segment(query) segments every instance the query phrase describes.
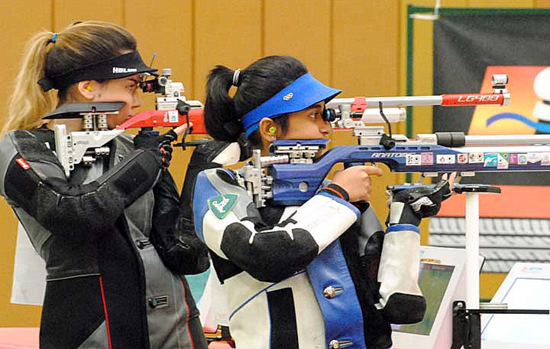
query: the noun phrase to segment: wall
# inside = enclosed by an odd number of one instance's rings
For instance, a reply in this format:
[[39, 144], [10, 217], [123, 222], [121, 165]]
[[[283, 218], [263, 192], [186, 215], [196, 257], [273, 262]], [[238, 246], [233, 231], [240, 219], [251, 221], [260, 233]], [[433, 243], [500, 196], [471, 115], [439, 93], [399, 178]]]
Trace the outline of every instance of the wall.
[[[391, 96], [405, 93], [406, 25], [406, 5], [411, 4], [419, 6], [433, 6], [436, 1], [418, 0], [310, 0], [182, 0], [178, 1], [160, 0], [155, 1], [135, 0], [29, 0], [29, 1], [0, 1], [0, 41], [2, 52], [0, 72], [6, 87], [0, 90], [0, 104], [4, 106], [20, 61], [25, 41], [38, 30], [60, 31], [71, 22], [91, 19], [109, 21], [125, 26], [135, 34], [138, 39], [141, 54], [147, 63], [156, 52], [154, 66], [158, 68], [171, 67], [174, 80], [185, 82], [187, 98], [204, 100], [205, 76], [214, 65], [222, 64], [234, 69], [243, 68], [260, 57], [271, 54], [286, 54], [295, 56], [304, 62], [319, 80], [344, 90], [342, 96]], [[0, 246], [0, 327], [17, 326], [39, 326], [40, 307], [15, 305], [9, 304], [14, 254], [16, 224], [13, 214], [4, 200], [0, 200], [0, 218], [3, 242]], [[431, 94], [431, 23], [425, 22], [415, 26], [415, 94]], [[441, 2], [447, 7], [550, 7], [550, 0], [458, 0]], [[181, 184], [189, 152], [177, 151], [171, 167], [177, 182]], [[415, 112], [415, 132], [431, 132], [430, 110], [426, 108]], [[383, 179], [374, 179], [380, 189], [388, 184], [404, 180], [402, 175], [387, 174]], [[378, 190], [373, 197], [373, 203], [378, 212], [385, 212], [385, 199], [383, 190]], [[335, 143], [353, 142], [349, 136], [339, 133], [335, 137]], [[145, 96], [146, 102], [143, 110], [154, 108], [152, 96]], [[397, 131], [404, 134], [404, 125], [399, 125]]]

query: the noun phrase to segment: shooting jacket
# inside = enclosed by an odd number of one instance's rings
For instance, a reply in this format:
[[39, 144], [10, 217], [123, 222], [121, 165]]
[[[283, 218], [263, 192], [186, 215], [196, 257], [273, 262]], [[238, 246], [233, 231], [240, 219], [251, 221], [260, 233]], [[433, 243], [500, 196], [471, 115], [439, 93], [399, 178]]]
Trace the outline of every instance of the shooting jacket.
[[[42, 348], [206, 348], [197, 309], [184, 276], [170, 271], [162, 261], [150, 240], [156, 205], [178, 205], [177, 189], [171, 188], [173, 196], [164, 195], [157, 203], [152, 189], [154, 185], [174, 185], [168, 173], [161, 171], [161, 163], [151, 150], [135, 150], [131, 138], [124, 136], [116, 137], [111, 146], [111, 154], [106, 161], [98, 161], [91, 167], [76, 166], [68, 180], [53, 151], [55, 145], [53, 132], [45, 129], [33, 130], [18, 130], [8, 133], [0, 143], [0, 194], [5, 197], [25, 229], [36, 251], [46, 261], [47, 283], [41, 321], [40, 344]], [[159, 209], [166, 213], [167, 206]]]
[[[233, 172], [221, 169], [209, 169], [198, 174], [195, 188], [193, 205], [196, 232], [209, 248], [215, 271], [227, 294], [230, 331], [238, 349], [299, 348], [345, 348], [349, 349], [386, 348], [391, 347], [391, 329], [389, 323], [374, 305], [379, 298], [376, 276], [383, 238], [380, 224], [371, 209], [362, 215], [357, 208], [335, 196], [325, 193], [317, 194], [300, 207], [266, 207], [258, 210], [245, 190], [238, 185]], [[378, 241], [373, 249], [366, 247], [373, 239]]]

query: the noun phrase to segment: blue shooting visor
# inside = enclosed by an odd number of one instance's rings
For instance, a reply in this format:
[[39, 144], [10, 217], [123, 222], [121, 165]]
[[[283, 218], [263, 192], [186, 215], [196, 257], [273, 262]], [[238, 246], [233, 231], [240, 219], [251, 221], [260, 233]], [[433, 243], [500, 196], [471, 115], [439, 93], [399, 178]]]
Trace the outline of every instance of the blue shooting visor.
[[259, 123], [264, 117], [275, 118], [282, 115], [303, 110], [314, 105], [319, 102], [323, 101], [328, 102], [342, 91], [329, 87], [321, 83], [317, 80], [309, 73], [307, 73], [298, 78], [275, 95], [256, 108], [244, 115], [242, 122], [246, 132], [247, 138], [253, 132], [259, 128]]

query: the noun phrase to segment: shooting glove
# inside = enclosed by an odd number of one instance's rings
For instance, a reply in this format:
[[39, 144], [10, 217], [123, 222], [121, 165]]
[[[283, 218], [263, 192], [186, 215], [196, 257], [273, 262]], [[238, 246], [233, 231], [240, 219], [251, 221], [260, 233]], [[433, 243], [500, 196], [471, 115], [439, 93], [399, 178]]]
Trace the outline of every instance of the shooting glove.
[[200, 240], [195, 233], [193, 222], [177, 212], [173, 212], [173, 216], [177, 216], [175, 224], [169, 219], [161, 220], [156, 221], [151, 232], [150, 240], [153, 245], [166, 266], [175, 273], [179, 274], [188, 275], [200, 273], [206, 271], [210, 265], [207, 248]]
[[205, 271], [209, 266], [208, 252], [206, 247], [199, 239], [195, 233], [193, 221], [185, 217], [187, 212], [180, 206], [179, 194], [173, 179], [168, 172], [163, 172], [159, 180], [153, 189], [155, 197], [155, 202], [153, 210], [153, 215], [152, 228], [150, 234], [150, 240], [153, 245], [166, 266], [175, 273], [180, 274], [195, 274]]
[[441, 180], [435, 187], [432, 185], [416, 185], [409, 188], [405, 187], [393, 187], [389, 188], [390, 192], [390, 210], [386, 224], [389, 226], [397, 224], [410, 224], [418, 226], [422, 218], [434, 216], [438, 213], [441, 206], [441, 202], [448, 198], [451, 194], [447, 180]]
[[177, 140], [177, 135], [172, 129], [166, 133], [162, 135], [158, 136], [151, 132], [143, 131], [134, 137], [134, 145], [136, 149], [148, 149], [152, 151], [159, 156], [159, 159], [163, 167], [166, 168], [169, 166], [172, 156], [173, 149], [170, 144], [176, 140]]
[[420, 233], [418, 226], [422, 218], [433, 216], [438, 212], [441, 206], [441, 202], [450, 196], [448, 181], [441, 181], [435, 186], [415, 186], [408, 188], [392, 188], [390, 203], [390, 210], [387, 222], [388, 227], [384, 239], [378, 277], [380, 284], [380, 298], [377, 308], [382, 310], [391, 323], [400, 324], [416, 323], [422, 320], [426, 309], [426, 302], [418, 285], [418, 280], [420, 265]]

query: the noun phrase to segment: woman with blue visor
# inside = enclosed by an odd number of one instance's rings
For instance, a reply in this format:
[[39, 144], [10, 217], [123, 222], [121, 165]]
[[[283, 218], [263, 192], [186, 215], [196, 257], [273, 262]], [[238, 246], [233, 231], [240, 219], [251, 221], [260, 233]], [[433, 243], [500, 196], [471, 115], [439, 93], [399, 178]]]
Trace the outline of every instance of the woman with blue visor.
[[[383, 309], [377, 308], [380, 298], [377, 276], [384, 232], [377, 218], [367, 205], [372, 187], [371, 176], [381, 176], [382, 170], [371, 166], [355, 166], [335, 173], [331, 183], [301, 206], [275, 206], [267, 202], [266, 207], [256, 208], [252, 198], [238, 183], [238, 173], [218, 168], [203, 171], [198, 175], [194, 192], [193, 206], [196, 232], [209, 248], [215, 272], [227, 295], [230, 331], [238, 349], [288, 348], [388, 348], [392, 345], [390, 318]], [[212, 70], [208, 79], [205, 109], [205, 123], [209, 134], [219, 141], [245, 143], [267, 155], [272, 141], [297, 139], [304, 140], [325, 139], [331, 136], [331, 124], [326, 120], [325, 103], [341, 92], [317, 81], [301, 62], [291, 57], [270, 56], [258, 60], [242, 71], [219, 66]], [[418, 237], [418, 216], [409, 217], [405, 208], [403, 215], [394, 213], [393, 226]], [[234, 95], [230, 97], [229, 90], [233, 85], [236, 89]]]

